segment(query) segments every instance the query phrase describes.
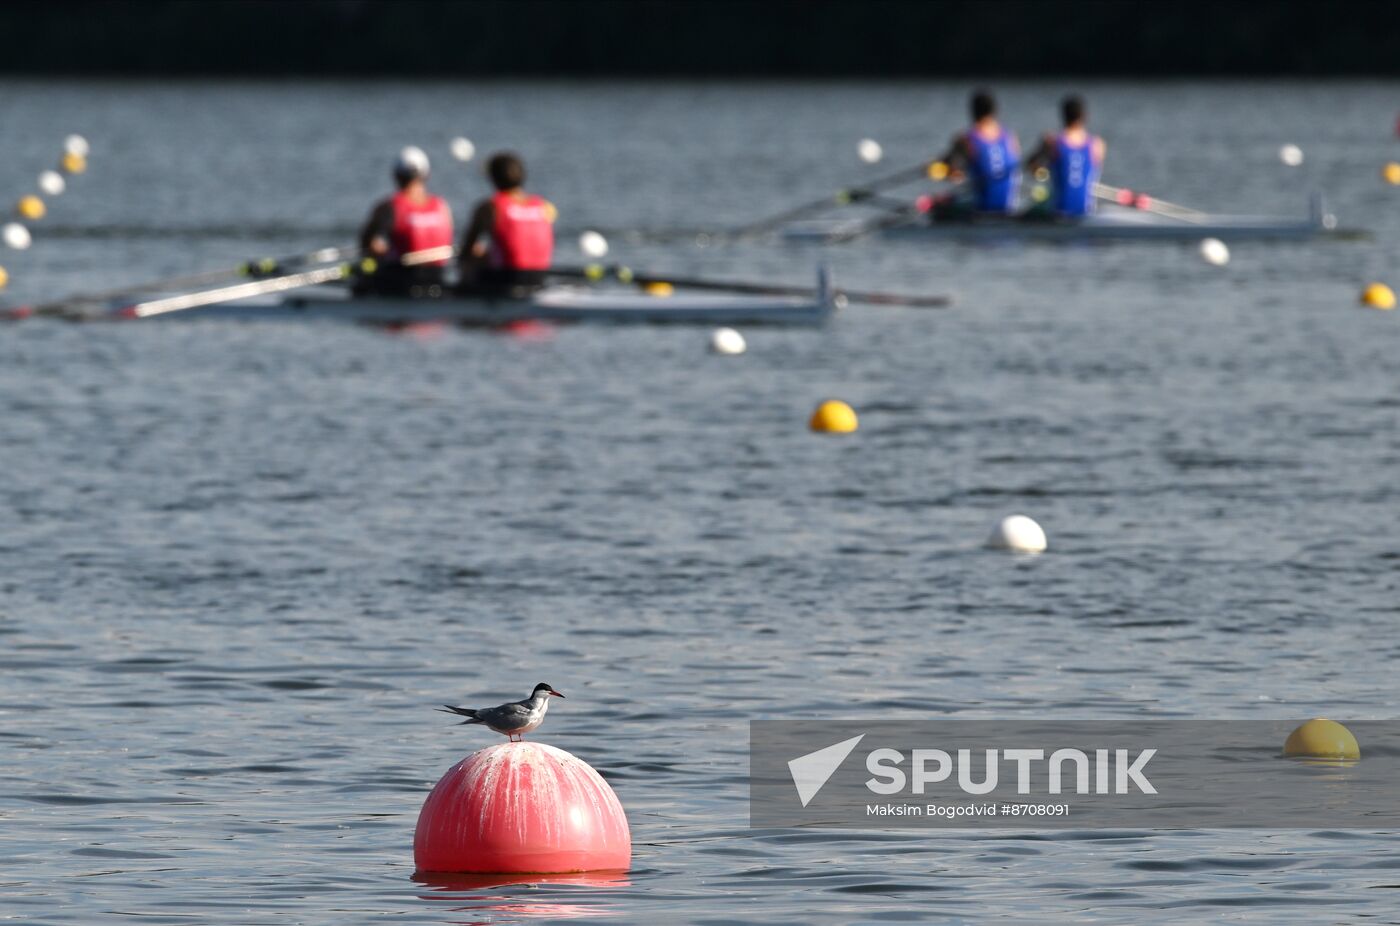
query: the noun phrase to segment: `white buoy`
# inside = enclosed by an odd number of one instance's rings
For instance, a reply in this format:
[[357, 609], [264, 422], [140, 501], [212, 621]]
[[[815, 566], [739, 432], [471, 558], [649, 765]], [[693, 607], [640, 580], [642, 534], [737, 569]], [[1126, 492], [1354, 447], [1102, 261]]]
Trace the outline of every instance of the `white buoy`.
[[31, 232], [21, 223], [12, 222], [4, 225], [0, 231], [0, 235], [7, 246], [15, 250], [25, 250], [29, 248], [32, 242]]
[[742, 335], [735, 329], [727, 327], [721, 327], [712, 332], [710, 342], [712, 352], [724, 355], [738, 355], [746, 352], [746, 342]]
[[1304, 154], [1300, 147], [1290, 143], [1282, 146], [1279, 150], [1279, 157], [1283, 164], [1292, 167], [1300, 166], [1304, 160]]
[[605, 237], [597, 231], [589, 230], [581, 234], [578, 241], [580, 250], [587, 256], [593, 258], [601, 258], [608, 253], [609, 245]]
[[1200, 242], [1199, 251], [1202, 259], [1215, 266], [1223, 266], [1229, 262], [1230, 256], [1229, 250], [1225, 243], [1219, 239], [1213, 237], [1204, 239]]
[[475, 151], [475, 146], [470, 140], [464, 137], [456, 137], [451, 140], [450, 145], [450, 150], [453, 157], [459, 161], [465, 163], [470, 161], [474, 157]]
[[66, 190], [66, 182], [61, 174], [52, 170], [45, 170], [38, 176], [38, 186], [43, 193], [50, 196], [59, 196]]
[[82, 158], [86, 158], [89, 153], [89, 143], [83, 136], [76, 134], [70, 134], [65, 140], [64, 145], [64, 149], [66, 153], [75, 155]]
[[873, 164], [879, 162], [883, 156], [883, 150], [881, 145], [873, 139], [867, 138], [860, 141], [857, 148], [860, 159], [866, 163]]
[[987, 541], [988, 547], [1016, 552], [1035, 553], [1043, 552], [1047, 547], [1046, 535], [1040, 525], [1032, 519], [1023, 515], [1012, 515], [1002, 519], [996, 526]]

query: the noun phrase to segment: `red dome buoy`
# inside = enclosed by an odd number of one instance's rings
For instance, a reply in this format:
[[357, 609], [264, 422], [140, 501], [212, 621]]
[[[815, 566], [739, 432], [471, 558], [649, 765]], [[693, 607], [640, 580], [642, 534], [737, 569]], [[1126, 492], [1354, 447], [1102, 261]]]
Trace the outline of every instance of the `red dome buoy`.
[[609, 785], [586, 763], [565, 751], [538, 742], [511, 742], [483, 749], [463, 759], [440, 780], [421, 809], [414, 838], [415, 863], [419, 872], [506, 873], [554, 873], [607, 870], [624, 871], [630, 867], [630, 832], [623, 808]]
[[[593, 888], [616, 888], [632, 886], [628, 873], [623, 871], [572, 872], [564, 873], [455, 873], [414, 871], [412, 880], [432, 890], [458, 893], [518, 885], [568, 885]], [[531, 910], [539, 911], [539, 906], [532, 903]]]

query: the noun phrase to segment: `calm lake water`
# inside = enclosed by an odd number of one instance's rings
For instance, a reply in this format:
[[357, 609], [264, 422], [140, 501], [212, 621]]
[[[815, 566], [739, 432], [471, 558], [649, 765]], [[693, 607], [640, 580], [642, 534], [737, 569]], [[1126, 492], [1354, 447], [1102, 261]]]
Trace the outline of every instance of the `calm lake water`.
[[[0, 83], [0, 192], [18, 197], [74, 130], [92, 140], [91, 166], [37, 227], [32, 251], [3, 253], [12, 304], [345, 242], [387, 182], [387, 162], [403, 143], [424, 145], [460, 215], [485, 185], [446, 154], [453, 135], [526, 154], [536, 187], [559, 204], [568, 261], [580, 229], [610, 229], [615, 257], [639, 267], [802, 283], [822, 255], [849, 286], [958, 294], [949, 311], [851, 307], [824, 331], [751, 331], [745, 357], [707, 355], [705, 330], [574, 328], [535, 342], [467, 332], [421, 341], [333, 325], [21, 323], [0, 336], [0, 918], [33, 924], [510, 923], [602, 916], [636, 923], [1014, 921], [1327, 923], [1400, 920], [1400, 853], [1394, 832], [849, 832], [748, 830], [747, 721], [780, 717], [1389, 718], [1396, 716], [1400, 570], [1397, 318], [1355, 307], [1359, 288], [1374, 277], [1399, 284], [1400, 190], [1380, 182], [1380, 165], [1396, 158], [1400, 84], [1026, 84], [1001, 87], [1007, 118], [1027, 137], [1050, 126], [1059, 94], [1081, 88], [1110, 147], [1106, 180], [1218, 211], [1303, 214], [1309, 190], [1324, 189], [1342, 224], [1373, 229], [1371, 241], [1235, 245], [1227, 268], [1208, 267], [1189, 244], [980, 247], [863, 241], [825, 251], [768, 240], [702, 248], [621, 234], [736, 224], [935, 154], [960, 121], [967, 85], [259, 84]], [[522, 696], [541, 678], [566, 693], [536, 736], [592, 763], [616, 788], [634, 828], [634, 869], [623, 878], [524, 885], [413, 881], [412, 829], [427, 790], [459, 757], [500, 738], [432, 713], [439, 702], [489, 704]], [[979, 548], [997, 518], [1019, 511], [1045, 525], [1052, 551], [1030, 560]], [[823, 439], [804, 430], [812, 405], [834, 395], [861, 412], [858, 435]], [[861, 165], [854, 145], [868, 135], [885, 144], [885, 164]], [[1293, 170], [1276, 153], [1291, 141], [1307, 155]]]

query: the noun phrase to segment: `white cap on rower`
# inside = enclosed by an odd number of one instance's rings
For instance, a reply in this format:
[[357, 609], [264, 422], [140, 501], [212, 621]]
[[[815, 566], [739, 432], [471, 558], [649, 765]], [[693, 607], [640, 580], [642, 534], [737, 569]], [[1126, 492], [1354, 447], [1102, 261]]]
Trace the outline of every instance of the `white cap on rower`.
[[430, 172], [430, 163], [427, 155], [422, 149], [416, 146], [407, 146], [401, 150], [395, 162], [393, 172], [396, 177], [404, 177], [426, 179]]

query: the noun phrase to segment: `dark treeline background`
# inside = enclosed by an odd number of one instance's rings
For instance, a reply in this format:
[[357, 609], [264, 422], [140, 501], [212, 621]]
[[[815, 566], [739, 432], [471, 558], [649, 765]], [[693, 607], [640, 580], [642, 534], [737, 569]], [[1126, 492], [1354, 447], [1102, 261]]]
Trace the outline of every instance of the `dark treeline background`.
[[0, 72], [15, 74], [212, 75], [659, 76], [884, 77], [950, 75], [1300, 76], [1400, 74], [1400, 0], [1314, 3], [1179, 0], [587, 0], [12, 0], [0, 6]]

